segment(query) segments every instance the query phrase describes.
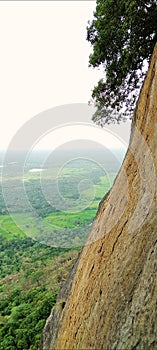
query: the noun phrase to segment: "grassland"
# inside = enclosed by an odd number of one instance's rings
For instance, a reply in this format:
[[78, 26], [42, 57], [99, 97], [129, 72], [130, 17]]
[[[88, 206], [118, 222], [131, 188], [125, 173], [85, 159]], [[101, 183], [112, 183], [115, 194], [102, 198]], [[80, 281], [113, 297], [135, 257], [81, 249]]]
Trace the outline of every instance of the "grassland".
[[[7, 176], [3, 180], [3, 185], [9, 192], [10, 200], [6, 207], [2, 189], [0, 189], [0, 261], [1, 265], [0, 274], [0, 350], [37, 350], [45, 321], [56, 301], [56, 297], [72, 266], [80, 250], [84, 244], [98, 207], [100, 201], [112, 185], [116, 174], [111, 164], [110, 170], [107, 175], [102, 168], [87, 160], [76, 159], [73, 163], [66, 162], [63, 154], [64, 167], [60, 166], [60, 159], [51, 169], [50, 165], [44, 172], [30, 172], [29, 169], [42, 167], [36, 159], [26, 164], [22, 180], [16, 171], [16, 165], [11, 165], [11, 176], [8, 167]], [[30, 206], [26, 208], [23, 199], [23, 187]]]
[[90, 209], [92, 208], [84, 210], [81, 212], [71, 213], [61, 212], [53, 213], [49, 215], [45, 218], [46, 221], [50, 223], [54, 226], [61, 228], [74, 228], [77, 226], [82, 227], [88, 224], [90, 225], [92, 222], [96, 212], [96, 209]]
[[18, 236], [21, 238], [25, 237], [25, 233], [17, 226], [13, 220], [10, 215], [0, 215], [0, 234], [4, 236], [4, 237], [8, 239], [12, 239]]
[[[21, 208], [21, 213], [17, 201], [12, 214], [0, 215], [0, 234], [1, 234], [8, 239], [11, 239], [18, 236], [22, 238], [26, 236], [36, 239], [50, 245], [66, 247], [70, 247], [76, 244], [80, 246], [84, 244], [87, 235], [95, 215], [100, 201], [105, 194], [110, 188], [115, 177], [115, 173], [111, 173], [109, 178], [106, 176], [100, 176], [99, 181], [91, 187], [85, 186], [81, 192], [81, 197], [76, 198], [76, 191], [78, 192], [77, 186], [78, 178], [78, 171], [77, 173], [76, 180], [73, 176], [72, 186], [67, 179], [67, 174], [70, 170], [68, 167], [67, 172], [65, 168], [61, 179], [64, 186], [64, 192], [63, 190], [64, 199], [67, 199], [64, 193], [67, 191], [68, 200], [70, 203], [70, 210], [59, 210], [55, 207], [53, 207], [47, 203], [41, 191], [39, 178], [34, 179], [34, 173], [32, 180], [28, 180], [26, 189], [27, 191], [28, 198], [32, 206], [33, 210], [29, 212], [24, 212], [23, 208]], [[45, 184], [49, 187], [51, 183], [49, 179]], [[84, 235], [83, 237], [82, 230], [84, 228]], [[20, 197], [20, 189], [19, 192], [18, 194]], [[93, 189], [94, 191], [94, 199], [93, 196]]]

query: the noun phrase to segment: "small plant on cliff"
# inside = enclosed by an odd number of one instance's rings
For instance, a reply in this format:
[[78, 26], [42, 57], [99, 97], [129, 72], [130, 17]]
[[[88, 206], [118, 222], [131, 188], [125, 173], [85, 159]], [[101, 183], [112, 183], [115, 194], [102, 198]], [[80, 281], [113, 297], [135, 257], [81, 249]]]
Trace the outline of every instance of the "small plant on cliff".
[[97, 0], [97, 4], [93, 21], [87, 26], [87, 40], [93, 45], [93, 53], [90, 55], [89, 62], [91, 66], [96, 67], [103, 66], [105, 78], [100, 80], [93, 90], [92, 95], [92, 99], [97, 109], [92, 119], [99, 124], [118, 122], [130, 117], [135, 105], [138, 94], [140, 88], [155, 44], [157, 40], [157, 1], [130, 0], [126, 1], [122, 0], [117, 1], [113, 0]]

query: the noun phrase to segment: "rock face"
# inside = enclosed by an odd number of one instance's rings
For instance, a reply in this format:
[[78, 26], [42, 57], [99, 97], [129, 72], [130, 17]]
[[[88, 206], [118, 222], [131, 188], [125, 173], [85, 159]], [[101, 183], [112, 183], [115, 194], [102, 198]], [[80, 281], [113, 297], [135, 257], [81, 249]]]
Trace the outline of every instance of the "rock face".
[[157, 45], [153, 54], [148, 73], [142, 88], [132, 122], [132, 127], [130, 143], [125, 159], [111, 191], [101, 202], [91, 231], [86, 245], [81, 254], [68, 296], [63, 309], [59, 316], [57, 330], [53, 335], [53, 327], [54, 319], [51, 315], [44, 330], [41, 345], [42, 350], [80, 349], [110, 350], [157, 349], [157, 322], [156, 307], [157, 285], [156, 270], [157, 216], [157, 180], [156, 176], [157, 168]]

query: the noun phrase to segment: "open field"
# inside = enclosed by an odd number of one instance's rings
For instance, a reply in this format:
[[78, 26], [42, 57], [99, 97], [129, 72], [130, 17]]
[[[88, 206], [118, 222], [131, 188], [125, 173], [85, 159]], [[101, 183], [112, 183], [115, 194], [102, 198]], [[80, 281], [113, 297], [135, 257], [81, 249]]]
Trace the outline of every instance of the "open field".
[[62, 154], [54, 159], [49, 159], [48, 163], [42, 163], [39, 152], [36, 158], [29, 158], [25, 164], [24, 169], [20, 170], [21, 154], [6, 166], [2, 179], [2, 188], [0, 191], [0, 232], [6, 238], [11, 239], [16, 236], [22, 237], [26, 236], [31, 237], [52, 246], [71, 247], [76, 245], [80, 247], [84, 244], [95, 215], [100, 201], [112, 185], [118, 169], [118, 165], [113, 164], [113, 160], [108, 157], [106, 163], [100, 162], [101, 158], [97, 152], [96, 157], [98, 161], [91, 160], [92, 152], [89, 157], [75, 157], [72, 152], [72, 159], [68, 161], [68, 153]]
[[45, 218], [46, 221], [59, 228], [75, 228], [76, 226], [80, 227], [81, 226], [89, 225], [91, 224], [96, 213], [96, 208], [95, 210], [90, 208], [90, 209], [83, 210], [82, 212], [71, 213], [61, 212], [53, 213], [49, 215]]
[[[80, 246], [84, 244], [98, 207], [100, 201], [105, 194], [110, 188], [115, 177], [115, 173], [110, 173], [110, 178], [106, 175], [100, 177], [96, 184], [92, 184], [90, 188], [86, 182], [80, 193], [78, 190], [78, 172], [76, 171], [76, 177], [73, 177], [71, 182], [67, 181], [67, 177], [64, 173], [60, 179], [61, 183], [59, 195], [62, 193], [64, 198], [64, 203], [68, 203], [67, 208], [65, 204], [59, 211], [60, 201], [60, 197], [57, 197], [57, 193], [53, 192], [54, 203], [46, 200], [41, 189], [41, 184], [39, 178], [34, 179], [33, 175], [26, 183], [26, 192], [30, 207], [25, 212], [24, 201], [21, 201], [21, 188], [16, 178], [17, 185], [16, 188], [16, 201], [14, 205], [14, 186], [11, 187], [10, 194], [11, 198], [10, 205], [10, 214], [0, 215], [0, 233], [6, 238], [11, 239], [17, 236], [21, 237], [28, 236], [50, 245], [67, 247], [77, 244]], [[50, 178], [45, 181], [46, 190], [51, 194], [49, 188], [53, 185]], [[83, 237], [81, 229], [84, 229], [84, 235]], [[2, 211], [4, 212], [5, 208], [3, 204]]]
[[[64, 282], [78, 254], [85, 242], [90, 229], [100, 201], [112, 185], [118, 168], [109, 157], [104, 167], [88, 159], [75, 158], [72, 151], [72, 161], [68, 161], [67, 154], [60, 154], [53, 163], [49, 160], [43, 167], [43, 157], [39, 153], [28, 160], [23, 170], [21, 163], [22, 154], [15, 155], [11, 153], [11, 160], [5, 165], [4, 172], [1, 164], [2, 184], [0, 190], [0, 262], [1, 266], [0, 273], [0, 350], [38, 350], [41, 333], [47, 318], [56, 300], [60, 287]], [[100, 163], [98, 152], [96, 156]]]

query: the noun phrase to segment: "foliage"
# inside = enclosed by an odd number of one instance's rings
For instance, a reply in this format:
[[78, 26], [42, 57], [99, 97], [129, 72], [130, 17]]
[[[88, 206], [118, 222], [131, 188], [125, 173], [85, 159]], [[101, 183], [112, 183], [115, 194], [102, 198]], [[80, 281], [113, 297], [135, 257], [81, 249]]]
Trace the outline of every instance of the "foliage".
[[46, 320], [50, 313], [52, 308], [56, 301], [56, 297], [58, 293], [60, 286], [66, 278], [78, 253], [77, 250], [69, 250], [58, 248], [51, 248], [34, 241], [30, 238], [19, 238], [8, 240], [0, 235], [0, 255], [1, 259], [0, 282], [0, 350], [37, 350], [42, 330]]
[[[117, 169], [119, 165], [115, 158], [109, 154], [105, 159], [104, 168], [86, 159], [75, 159], [72, 163], [68, 163], [58, 172], [58, 164], [53, 162], [53, 170], [54, 174], [52, 174], [51, 168], [43, 172], [42, 183], [41, 182], [40, 173], [30, 173], [28, 168], [33, 168], [35, 164], [31, 163], [25, 172], [24, 183], [20, 180], [16, 167], [11, 169], [13, 177], [3, 179], [3, 190], [9, 188], [9, 202], [6, 209], [4, 201], [1, 202], [2, 188], [0, 192], [0, 228], [0, 232], [5, 238], [12, 239], [18, 236], [25, 237], [25, 235], [36, 238], [41, 241], [49, 245], [67, 247], [80, 247], [84, 244], [94, 217], [98, 207], [99, 202], [103, 196], [109, 189], [116, 175]], [[30, 206], [28, 207], [25, 206], [25, 201], [21, 200], [23, 193], [23, 183]], [[104, 161], [104, 153], [99, 160]], [[7, 213], [7, 209], [11, 212], [11, 216]], [[103, 170], [107, 169], [109, 175]], [[35, 165], [39, 167], [40, 163]], [[56, 174], [59, 174], [57, 179]]]
[[149, 1], [137, 0], [118, 1], [112, 0], [97, 0], [97, 4], [93, 21], [88, 25], [87, 32], [87, 40], [93, 45], [93, 52], [90, 56], [89, 61], [91, 66], [96, 67], [103, 66], [106, 75], [105, 79], [101, 79], [93, 90], [92, 97], [97, 110], [92, 119], [101, 124], [115, 122], [126, 119], [130, 115], [134, 108], [138, 93], [145, 74], [147, 64], [151, 56], [155, 44], [157, 40], [157, 1], [153, 0]]
[[[55, 187], [56, 180], [50, 169], [44, 172], [44, 188], [46, 192], [53, 194], [54, 201], [54, 205], [50, 205], [43, 193], [40, 180], [40, 173], [30, 173], [29, 169], [35, 166], [39, 169], [39, 163], [33, 161], [25, 172], [24, 184], [28, 199], [33, 209], [37, 215], [34, 220], [30, 214], [31, 214], [20, 199], [23, 185], [16, 168], [11, 165], [11, 176], [3, 179], [3, 190], [5, 187], [10, 189], [10, 200], [6, 209], [2, 189], [0, 189], [0, 303], [0, 350], [37, 350], [39, 344], [41, 333], [46, 320], [50, 313], [52, 308], [56, 301], [56, 297], [72, 266], [84, 241], [92, 222], [100, 200], [110, 187], [116, 175], [119, 165], [114, 158], [109, 155], [103, 167], [107, 170], [108, 176], [104, 170], [93, 162], [78, 160], [72, 166], [70, 163], [65, 166], [59, 174], [58, 180], [59, 192], [65, 200], [75, 204], [75, 212], [70, 213], [65, 211], [58, 210], [59, 203], [58, 192], [52, 191]], [[96, 194], [85, 210], [80, 209], [76, 202], [79, 203], [79, 197], [91, 198], [92, 189]], [[55, 236], [55, 246], [60, 247], [78, 247], [76, 248], [60, 248], [52, 247], [52, 239], [53, 233]], [[53, 170], [56, 175], [58, 164], [53, 163]], [[63, 299], [57, 307], [63, 308], [65, 302]], [[89, 181], [83, 182], [84, 179], [90, 179], [92, 186], [89, 186]], [[83, 183], [83, 186], [78, 189], [78, 184]], [[37, 239], [37, 242], [31, 238], [31, 235]], [[8, 209], [9, 209], [13, 215], [9, 216]], [[9, 174], [10, 168], [8, 165], [7, 173]], [[100, 158], [104, 160], [104, 154]], [[48, 244], [42, 244], [38, 242], [43, 242]], [[100, 150], [96, 155], [100, 155]], [[43, 226], [39, 226], [41, 221]]]

